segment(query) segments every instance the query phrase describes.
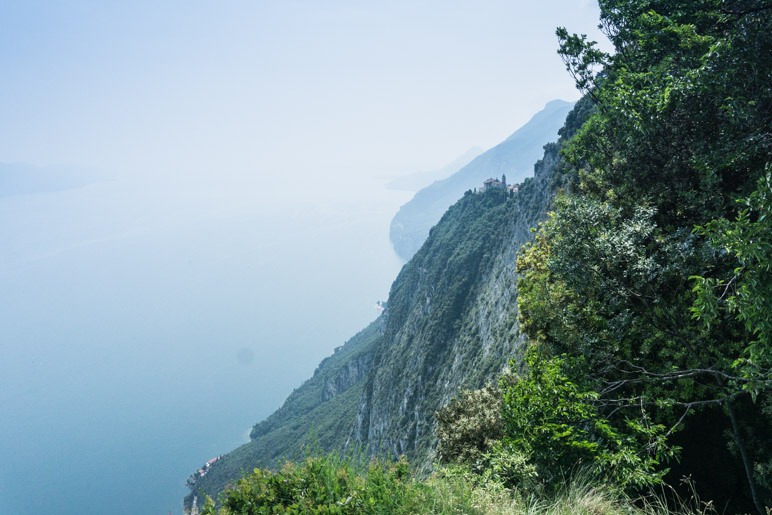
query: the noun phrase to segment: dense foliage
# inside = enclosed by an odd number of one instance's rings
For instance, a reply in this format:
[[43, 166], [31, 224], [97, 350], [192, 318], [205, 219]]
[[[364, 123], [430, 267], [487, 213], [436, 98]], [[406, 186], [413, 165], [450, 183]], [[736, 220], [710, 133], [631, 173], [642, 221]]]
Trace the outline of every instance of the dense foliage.
[[[615, 55], [604, 54], [584, 38], [559, 30], [562, 56], [578, 84], [596, 104], [596, 110], [564, 151], [566, 188], [536, 239], [519, 258], [519, 303], [522, 327], [549, 364], [568, 364], [563, 382], [579, 389], [534, 391], [520, 399], [534, 410], [557, 394], [564, 403], [576, 398], [591, 411], [568, 421], [568, 430], [589, 430], [577, 420], [602, 420], [615, 433], [630, 439], [639, 428], [663, 426], [662, 435], [684, 446], [680, 471], [692, 473], [734, 507], [755, 506], [761, 513], [770, 502], [770, 422], [767, 409], [771, 389], [772, 233], [769, 215], [772, 126], [772, 4], [763, 1], [711, 0], [601, 0], [601, 25], [615, 47]], [[644, 440], [637, 447], [646, 471], [652, 464], [664, 471], [662, 448]], [[690, 461], [697, 445], [730, 448], [736, 459], [721, 454], [711, 462]], [[720, 468], [726, 475], [745, 478], [744, 485], [719, 485]], [[537, 434], [525, 433], [526, 445], [544, 445]], [[604, 442], [607, 436], [587, 434], [581, 441]], [[560, 452], [568, 452], [576, 443], [567, 437]]]
[[[580, 478], [566, 482], [560, 490], [549, 496], [535, 495], [530, 492], [505, 489], [495, 482], [479, 483], [474, 477], [445, 468], [427, 478], [419, 479], [409, 474], [405, 460], [394, 462], [378, 460], [363, 461], [352, 457], [342, 459], [334, 454], [320, 457], [309, 457], [298, 463], [288, 463], [276, 472], [259, 469], [255, 470], [221, 495], [219, 508], [211, 498], [206, 499], [200, 513], [206, 515], [321, 514], [357, 515], [362, 514], [505, 515], [657, 515], [671, 512], [662, 499], [656, 497], [632, 499], [607, 486]], [[705, 515], [715, 513], [711, 506], [703, 504], [696, 498], [679, 501], [678, 512]]]
[[[565, 357], [548, 357], [538, 346], [532, 346], [527, 352], [525, 364], [527, 373], [514, 382], [505, 377], [502, 383], [502, 414], [505, 435], [500, 446], [494, 449], [494, 459], [503, 452], [516, 455], [532, 469], [532, 476], [542, 485], [549, 487], [561, 486], [569, 470], [582, 467], [603, 479], [626, 488], [648, 487], [658, 482], [662, 474], [656, 467], [660, 460], [672, 452], [662, 441], [662, 427], [647, 420], [627, 420], [623, 431], [613, 426], [597, 404], [598, 393], [579, 383], [576, 372], [576, 361]], [[522, 472], [517, 469], [516, 478], [522, 477]]]
[[[420, 486], [410, 478], [407, 462], [390, 463], [374, 460], [365, 466], [356, 467], [356, 460], [341, 460], [332, 455], [322, 458], [310, 457], [297, 464], [289, 462], [277, 472], [257, 469], [250, 475], [242, 479], [225, 494], [219, 514], [316, 513], [339, 514], [399, 513], [408, 496], [415, 495], [411, 490]], [[209, 501], [203, 511], [203, 515], [215, 513], [215, 505]]]
[[436, 413], [438, 424], [437, 428], [438, 444], [437, 456], [440, 462], [464, 465], [474, 472], [483, 473], [489, 464], [488, 456], [492, 448], [504, 435], [501, 414], [502, 404], [500, 391], [491, 384], [482, 389], [462, 391], [459, 395]]

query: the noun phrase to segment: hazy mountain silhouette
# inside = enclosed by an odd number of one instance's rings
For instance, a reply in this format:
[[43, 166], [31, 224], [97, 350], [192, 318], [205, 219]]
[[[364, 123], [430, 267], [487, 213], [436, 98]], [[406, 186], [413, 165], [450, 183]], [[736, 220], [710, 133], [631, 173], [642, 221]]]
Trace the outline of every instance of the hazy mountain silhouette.
[[435, 182], [417, 192], [413, 199], [402, 206], [391, 222], [390, 239], [398, 255], [406, 261], [410, 259], [426, 240], [430, 230], [439, 220], [446, 210], [462, 196], [465, 191], [481, 186], [483, 181], [489, 177], [500, 178], [505, 173], [508, 183], [520, 183], [524, 179], [532, 175], [535, 162], [542, 156], [544, 145], [557, 139], [557, 133], [574, 103], [561, 100], [555, 100], [546, 104], [543, 110], [537, 113], [524, 125], [501, 143], [478, 156], [465, 166], [447, 178]]

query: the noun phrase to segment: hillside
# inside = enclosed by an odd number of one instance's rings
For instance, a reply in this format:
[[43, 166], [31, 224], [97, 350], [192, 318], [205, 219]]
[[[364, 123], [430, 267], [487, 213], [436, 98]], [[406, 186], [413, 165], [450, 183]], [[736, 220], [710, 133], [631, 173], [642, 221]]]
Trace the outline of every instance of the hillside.
[[543, 110], [537, 113], [524, 125], [501, 143], [481, 154], [453, 174], [435, 182], [417, 192], [411, 200], [402, 206], [391, 222], [390, 231], [390, 238], [397, 254], [406, 261], [416, 253], [428, 236], [430, 230], [440, 219], [447, 209], [459, 199], [465, 191], [480, 187], [483, 181], [491, 177], [499, 178], [505, 173], [509, 183], [519, 183], [533, 174], [533, 165], [541, 157], [543, 145], [556, 139], [558, 130], [562, 125], [573, 104], [560, 100], [555, 100], [548, 103]]
[[[460, 389], [478, 388], [494, 380], [523, 343], [517, 321], [515, 259], [517, 249], [532, 237], [531, 228], [544, 218], [554, 188], [553, 173], [559, 161], [557, 144], [548, 145], [535, 168], [535, 177], [525, 180], [520, 192], [512, 197], [502, 191], [466, 194], [444, 215], [419, 252], [405, 266], [393, 284], [385, 313], [320, 364], [314, 376], [293, 392], [280, 409], [253, 429], [251, 442], [225, 455], [193, 488], [193, 495], [216, 494], [227, 484], [255, 467], [277, 466], [285, 459], [301, 457], [307, 444], [324, 451], [347, 448], [364, 449], [369, 453], [390, 456], [407, 455], [417, 466], [430, 467], [436, 442], [434, 412], [457, 394]], [[583, 112], [568, 117], [573, 131], [578, 125], [576, 118], [587, 114]]]

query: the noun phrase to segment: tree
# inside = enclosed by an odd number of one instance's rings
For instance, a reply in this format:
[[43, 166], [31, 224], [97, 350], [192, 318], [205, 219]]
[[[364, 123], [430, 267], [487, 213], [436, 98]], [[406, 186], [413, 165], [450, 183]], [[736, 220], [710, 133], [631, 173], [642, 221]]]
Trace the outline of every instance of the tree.
[[578, 381], [577, 369], [582, 369], [581, 359], [572, 358], [566, 355], [552, 356], [541, 344], [530, 345], [526, 355], [526, 373], [515, 380], [502, 380], [502, 416], [505, 436], [499, 450], [525, 457], [526, 463], [532, 465], [536, 475], [545, 486], [552, 487], [560, 486], [565, 478], [579, 466], [587, 467], [590, 471], [627, 489], [637, 489], [658, 483], [666, 471], [660, 465], [675, 455], [678, 450], [665, 444], [664, 426], [653, 423], [643, 409], [639, 419], [628, 418], [624, 420], [624, 431], [620, 431], [604, 416], [597, 402], [599, 394]]
[[583, 365], [566, 376], [576, 383], [581, 377], [584, 390], [597, 393], [597, 398], [586, 397], [617, 431], [625, 431], [624, 420], [644, 407], [674, 435], [695, 410], [722, 409], [731, 423], [731, 446], [737, 451], [746, 474], [751, 498], [758, 511], [770, 493], [758, 487], [770, 481], [761, 477], [771, 455], [747, 450], [749, 436], [763, 443], [756, 448], [769, 449], [767, 432], [752, 434], [752, 427], [768, 427], [764, 408], [770, 390], [769, 329], [769, 221], [763, 206], [770, 203], [766, 188], [772, 144], [772, 90], [768, 85], [772, 72], [772, 4], [767, 1], [694, 0], [601, 0], [601, 26], [616, 48], [613, 56], [597, 50], [587, 38], [559, 29], [560, 52], [579, 89], [592, 98], [598, 108], [565, 149], [567, 187], [534, 242], [520, 257], [519, 303], [523, 330], [556, 356], [564, 355]]
[[698, 227], [697, 231], [709, 238], [711, 244], [734, 257], [738, 266], [722, 277], [693, 276], [694, 291], [697, 295], [692, 308], [693, 317], [701, 321], [706, 332], [721, 320], [723, 312], [743, 323], [748, 338], [739, 359], [732, 364], [737, 374], [738, 387], [756, 397], [772, 387], [770, 375], [772, 368], [772, 265], [772, 165], [767, 165], [766, 174], [758, 182], [758, 188], [747, 198], [737, 201], [742, 207], [734, 221], [723, 218], [712, 221], [704, 227]]

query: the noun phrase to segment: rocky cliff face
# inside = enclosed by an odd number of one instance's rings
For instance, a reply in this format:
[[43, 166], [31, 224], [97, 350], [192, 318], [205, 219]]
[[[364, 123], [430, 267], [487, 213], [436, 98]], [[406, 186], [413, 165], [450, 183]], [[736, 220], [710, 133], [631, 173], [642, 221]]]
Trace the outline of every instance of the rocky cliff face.
[[[215, 494], [252, 468], [277, 466], [282, 460], [301, 457], [307, 444], [322, 452], [349, 449], [390, 456], [407, 455], [415, 465], [430, 467], [436, 442], [434, 413], [462, 389], [479, 388], [496, 379], [523, 345], [517, 321], [515, 257], [521, 246], [532, 238], [531, 228], [544, 219], [553, 194], [560, 182], [560, 143], [547, 145], [532, 178], [526, 179], [514, 196], [502, 190], [466, 194], [447, 211], [413, 259], [405, 265], [393, 284], [385, 313], [320, 364], [312, 377], [293, 392], [279, 410], [253, 428], [251, 442], [227, 454], [192, 486], [192, 495]], [[581, 102], [567, 118], [566, 135], [579, 127], [588, 107]]]
[[366, 377], [372, 367], [372, 353], [363, 353], [347, 362], [337, 371], [335, 375], [325, 380], [323, 384], [321, 396], [321, 403], [324, 403], [343, 393]]
[[558, 153], [553, 147], [538, 166], [535, 177], [527, 181], [518, 193], [511, 197], [502, 191], [468, 194], [450, 209], [431, 233], [424, 246], [403, 269], [392, 287], [389, 303], [389, 315], [382, 338], [375, 351], [373, 370], [365, 386], [354, 429], [354, 438], [375, 453], [408, 456], [414, 463], [430, 466], [436, 441], [434, 412], [462, 389], [478, 388], [495, 379], [517, 353], [523, 341], [517, 324], [515, 258], [519, 247], [531, 238], [530, 228], [544, 218], [551, 195], [550, 180]]

